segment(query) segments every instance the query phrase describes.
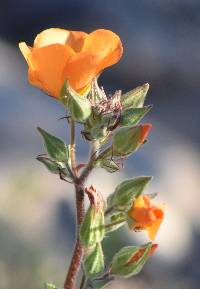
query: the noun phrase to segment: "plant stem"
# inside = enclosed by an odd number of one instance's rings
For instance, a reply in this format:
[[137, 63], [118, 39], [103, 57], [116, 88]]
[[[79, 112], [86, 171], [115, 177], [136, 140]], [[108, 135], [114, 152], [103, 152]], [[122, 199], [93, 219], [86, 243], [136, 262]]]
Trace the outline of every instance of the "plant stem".
[[[70, 138], [70, 154], [72, 171], [75, 177], [74, 182], [76, 194], [76, 214], [77, 218], [76, 233], [76, 242], [71, 262], [66, 279], [64, 285], [64, 289], [73, 289], [75, 281], [81, 262], [83, 254], [83, 248], [80, 241], [79, 236], [79, 229], [84, 217], [84, 183], [87, 178], [93, 167], [93, 163], [98, 153], [99, 145], [99, 141], [94, 141], [92, 144], [89, 161], [87, 166], [80, 177], [77, 176], [76, 164], [75, 147], [75, 123], [72, 118], [70, 124], [71, 129]], [[82, 286], [85, 287], [85, 280]]]
[[71, 163], [72, 171], [75, 176], [77, 176], [76, 165], [75, 147], [75, 122], [71, 117], [70, 122], [70, 153]]
[[80, 266], [82, 257], [83, 255], [83, 248], [80, 241], [79, 236], [79, 229], [84, 217], [84, 190], [82, 186], [76, 184], [75, 186], [76, 192], [76, 200], [77, 216], [76, 235], [76, 243], [75, 245], [73, 254], [67, 276], [64, 284], [64, 288], [67, 289], [73, 289], [74, 287], [75, 280]]
[[76, 223], [77, 221], [76, 228], [76, 242], [71, 262], [66, 278], [64, 285], [64, 289], [73, 289], [75, 281], [80, 265], [83, 253], [83, 248], [80, 242], [79, 237], [79, 228], [81, 223], [82, 223], [84, 216], [84, 189], [83, 185], [79, 183], [77, 176], [76, 166], [75, 147], [75, 123], [73, 119], [71, 117], [70, 124], [70, 129], [71, 127], [70, 136], [70, 151], [71, 165], [74, 176], [75, 176], [74, 183], [76, 195]]
[[[66, 278], [64, 285], [64, 289], [73, 289], [75, 281], [81, 262], [83, 254], [83, 248], [80, 241], [79, 236], [79, 229], [84, 217], [85, 212], [84, 211], [84, 183], [87, 178], [93, 167], [93, 163], [98, 153], [99, 145], [99, 141], [94, 141], [92, 144], [89, 161], [87, 166], [79, 178], [76, 168], [75, 141], [75, 122], [71, 117], [70, 122], [70, 153], [71, 165], [75, 189], [76, 195], [76, 222], [77, 220], [76, 229], [76, 243], [74, 249], [73, 254], [68, 272]], [[82, 280], [81, 287], [85, 288], [85, 276], [83, 276], [84, 280]]]
[[88, 164], [84, 170], [83, 171], [80, 177], [80, 181], [82, 182], [86, 182], [85, 181], [89, 175], [92, 170], [94, 165], [94, 161], [96, 160], [98, 156], [99, 148], [100, 145], [98, 140], [94, 140], [96, 141], [93, 141], [91, 147], [90, 158]]

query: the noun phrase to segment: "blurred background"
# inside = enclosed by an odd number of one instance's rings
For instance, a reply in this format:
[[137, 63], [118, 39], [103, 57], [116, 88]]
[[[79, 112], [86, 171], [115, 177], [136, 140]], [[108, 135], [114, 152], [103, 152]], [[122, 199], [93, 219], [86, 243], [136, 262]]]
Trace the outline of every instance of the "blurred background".
[[[87, 183], [95, 183], [105, 196], [113, 191], [117, 184], [124, 178], [142, 175], [153, 175], [154, 178], [146, 193], [159, 192], [157, 202], [166, 204], [166, 217], [156, 239], [159, 249], [147, 264], [141, 274], [128, 281], [121, 280], [113, 284], [112, 288], [168, 289], [198, 289], [200, 278], [200, 245], [199, 184], [200, 162], [199, 149], [200, 132], [199, 128], [200, 82], [200, 0], [103, 0], [99, 1], [79, 0], [43, 0], [25, 1], [1, 0], [0, 7], [0, 97], [1, 101], [0, 112], [0, 289], [41, 289], [45, 281], [51, 282], [61, 287], [69, 264], [74, 238], [74, 196], [72, 188], [59, 180], [57, 176], [51, 175], [35, 158], [37, 154], [44, 152], [36, 127], [40, 126], [58, 136], [65, 138], [66, 132], [66, 124], [64, 120], [57, 120], [65, 114], [63, 108], [54, 100], [27, 83], [27, 66], [18, 48], [18, 42], [25, 41], [31, 45], [37, 33], [49, 27], [56, 27], [89, 32], [99, 28], [111, 29], [121, 37], [124, 47], [124, 54], [122, 59], [117, 65], [105, 70], [99, 81], [109, 93], [119, 89], [126, 91], [147, 82], [151, 85], [146, 104], [153, 104], [154, 108], [145, 121], [153, 122], [153, 129], [147, 144], [125, 163], [125, 169], [119, 173], [109, 175], [102, 170], [96, 170]], [[145, 233], [132, 234], [125, 227], [104, 242], [107, 260], [123, 245], [147, 242], [147, 237]], [[87, 146], [82, 140], [78, 147], [79, 159], [84, 161], [87, 157]]]

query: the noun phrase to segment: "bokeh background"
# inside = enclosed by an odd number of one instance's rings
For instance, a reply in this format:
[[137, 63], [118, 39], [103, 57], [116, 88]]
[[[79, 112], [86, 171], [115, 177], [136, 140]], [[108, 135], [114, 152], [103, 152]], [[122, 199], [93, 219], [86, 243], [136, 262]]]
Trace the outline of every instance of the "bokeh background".
[[[113, 284], [112, 288], [168, 289], [198, 289], [200, 278], [200, 213], [199, 182], [200, 164], [199, 148], [200, 132], [199, 128], [200, 82], [200, 0], [103, 0], [99, 1], [79, 0], [43, 0], [25, 1], [1, 0], [0, 5], [0, 186], [0, 289], [30, 289], [43, 288], [44, 281], [52, 282], [62, 287], [74, 242], [74, 196], [72, 188], [59, 180], [57, 176], [51, 175], [35, 159], [36, 155], [43, 152], [40, 138], [36, 131], [36, 126], [40, 126], [58, 136], [65, 138], [66, 132], [65, 121], [57, 120], [64, 115], [63, 109], [56, 101], [27, 84], [27, 66], [18, 48], [18, 41], [25, 41], [31, 45], [37, 33], [49, 27], [59, 27], [75, 30], [91, 31], [100, 28], [110, 29], [120, 35], [124, 45], [124, 55], [120, 63], [106, 70], [101, 77], [100, 82], [109, 93], [119, 89], [126, 91], [149, 81], [151, 87], [146, 104], [154, 104], [154, 108], [146, 119], [152, 122], [154, 127], [148, 143], [125, 163], [125, 169], [119, 173], [109, 175], [102, 170], [96, 170], [87, 184], [95, 183], [98, 189], [104, 192], [106, 197], [123, 178], [141, 175], [155, 175], [147, 193], [159, 192], [158, 202], [166, 204], [166, 217], [156, 240], [160, 248], [145, 267], [142, 273], [128, 281], [121, 280]], [[107, 260], [123, 245], [147, 242], [147, 237], [145, 233], [134, 234], [125, 228], [105, 240], [105, 247]], [[88, 157], [86, 144], [82, 141], [78, 147], [80, 161]]]

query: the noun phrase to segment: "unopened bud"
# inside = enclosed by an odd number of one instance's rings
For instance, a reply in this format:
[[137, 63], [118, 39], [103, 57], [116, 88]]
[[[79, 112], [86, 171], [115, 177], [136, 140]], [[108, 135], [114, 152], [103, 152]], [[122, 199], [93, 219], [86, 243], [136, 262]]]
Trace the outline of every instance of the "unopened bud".
[[150, 130], [152, 126], [151, 124], [147, 124], [143, 125], [131, 127], [127, 126], [128, 127], [123, 127], [116, 132], [113, 137], [113, 152], [114, 156], [124, 157], [129, 155], [136, 151], [144, 142], [147, 137]]
[[111, 270], [111, 274], [112, 274], [126, 278], [130, 277], [139, 273], [148, 259], [153, 253], [158, 246], [157, 244], [148, 243], [148, 244], [139, 247], [133, 246], [125, 247], [120, 250], [114, 257], [112, 263]]

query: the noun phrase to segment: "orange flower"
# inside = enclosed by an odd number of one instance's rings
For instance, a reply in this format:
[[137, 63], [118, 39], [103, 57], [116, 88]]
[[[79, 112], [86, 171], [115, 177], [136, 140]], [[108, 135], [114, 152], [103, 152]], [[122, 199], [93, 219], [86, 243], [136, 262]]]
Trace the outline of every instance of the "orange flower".
[[164, 214], [163, 209], [160, 207], [151, 204], [150, 198], [146, 195], [141, 195], [134, 201], [131, 209], [129, 210], [128, 215], [133, 221], [132, 224], [132, 229], [136, 230], [139, 229], [146, 229], [148, 233], [149, 238], [153, 241], [161, 224], [163, 220]]
[[19, 47], [29, 66], [28, 77], [31, 84], [43, 90], [53, 97], [60, 98], [60, 92], [65, 80], [67, 79], [73, 89], [78, 92], [87, 87], [91, 82], [103, 69], [112, 65], [118, 62], [122, 55], [123, 50], [121, 40], [116, 34], [109, 30], [99, 29], [89, 34], [78, 31], [72, 31], [56, 28], [51, 28], [39, 33], [35, 39], [33, 47], [27, 46], [25, 42], [20, 42]]

